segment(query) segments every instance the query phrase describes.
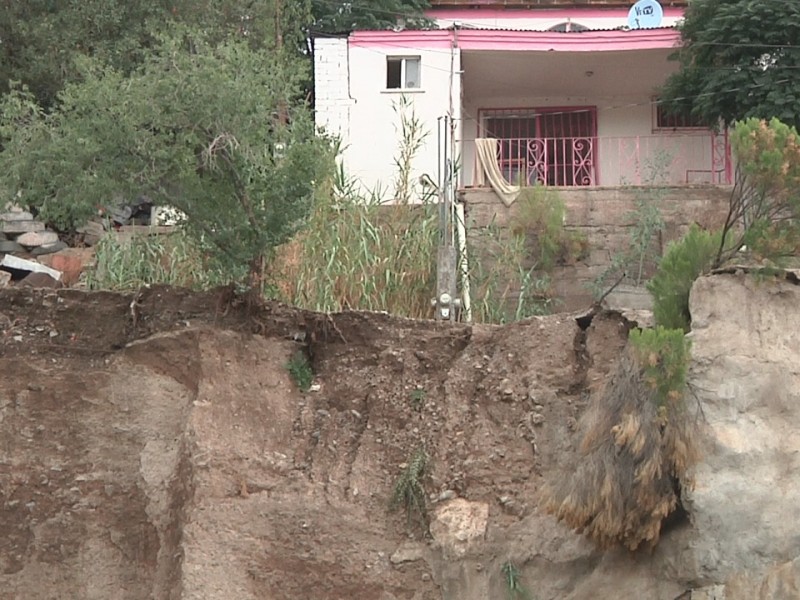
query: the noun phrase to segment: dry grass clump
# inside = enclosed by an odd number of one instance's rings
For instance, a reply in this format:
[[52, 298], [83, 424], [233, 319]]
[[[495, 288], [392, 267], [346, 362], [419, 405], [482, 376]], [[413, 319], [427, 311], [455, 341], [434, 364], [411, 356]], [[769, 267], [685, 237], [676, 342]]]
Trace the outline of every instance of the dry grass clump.
[[584, 416], [584, 433], [575, 475], [547, 489], [543, 498], [544, 508], [572, 528], [583, 533], [603, 548], [620, 544], [633, 551], [643, 544], [651, 548], [658, 542], [663, 520], [675, 510], [679, 501], [680, 487], [692, 485], [686, 471], [698, 460], [695, 440], [696, 418], [685, 407], [682, 390], [672, 389], [667, 391], [650, 375], [662, 357], [652, 353], [643, 358], [635, 348], [626, 354], [602, 396], [598, 398]]

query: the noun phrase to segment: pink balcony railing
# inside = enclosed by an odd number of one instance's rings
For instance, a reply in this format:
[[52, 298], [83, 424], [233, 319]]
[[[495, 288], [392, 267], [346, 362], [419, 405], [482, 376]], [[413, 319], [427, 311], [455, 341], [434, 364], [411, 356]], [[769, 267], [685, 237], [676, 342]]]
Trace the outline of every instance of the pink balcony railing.
[[500, 139], [497, 143], [497, 158], [499, 167], [506, 180], [513, 184], [532, 185], [538, 183], [554, 186], [591, 186], [711, 184], [730, 184], [732, 176], [729, 142], [726, 135], [709, 132], [690, 132], [644, 136], [622, 137], [580, 137], [568, 138]]

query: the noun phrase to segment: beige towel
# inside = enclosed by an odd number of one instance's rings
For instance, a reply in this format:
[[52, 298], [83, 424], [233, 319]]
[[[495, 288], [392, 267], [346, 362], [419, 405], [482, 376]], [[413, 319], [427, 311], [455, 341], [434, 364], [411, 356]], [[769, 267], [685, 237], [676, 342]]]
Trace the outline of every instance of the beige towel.
[[476, 146], [476, 161], [475, 184], [479, 186], [484, 186], [487, 178], [490, 185], [501, 200], [506, 206], [510, 206], [517, 198], [521, 190], [520, 186], [510, 184], [503, 175], [499, 166], [497, 156], [498, 140], [490, 138], [479, 138], [475, 140]]

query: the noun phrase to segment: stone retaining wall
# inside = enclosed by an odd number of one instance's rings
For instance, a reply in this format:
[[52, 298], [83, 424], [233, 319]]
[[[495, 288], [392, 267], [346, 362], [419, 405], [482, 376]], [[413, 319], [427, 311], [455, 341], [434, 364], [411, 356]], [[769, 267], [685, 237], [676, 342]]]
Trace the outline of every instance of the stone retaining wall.
[[[573, 265], [557, 266], [553, 274], [553, 287], [558, 300], [556, 310], [563, 311], [581, 310], [592, 302], [591, 283], [608, 268], [614, 255], [629, 248], [632, 223], [631, 214], [635, 209], [637, 197], [649, 190], [642, 187], [620, 188], [558, 188], [557, 193], [566, 206], [566, 228], [584, 233], [589, 247], [587, 256]], [[664, 232], [659, 237], [657, 250], [662, 250], [669, 241], [680, 238], [693, 222], [709, 228], [719, 227], [724, 221], [727, 211], [730, 188], [709, 186], [679, 186], [659, 189], [661, 211], [665, 224]], [[480, 232], [492, 224], [504, 229], [513, 223], [517, 205], [507, 208], [490, 188], [472, 188], [461, 191], [467, 217], [468, 236], [473, 239], [472, 252], [480, 252]]]

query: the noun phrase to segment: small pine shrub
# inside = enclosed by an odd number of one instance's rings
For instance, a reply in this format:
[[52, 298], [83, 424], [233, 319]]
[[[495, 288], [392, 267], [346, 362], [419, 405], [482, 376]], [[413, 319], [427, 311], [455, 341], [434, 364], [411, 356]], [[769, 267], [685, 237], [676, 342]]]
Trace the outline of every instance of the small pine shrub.
[[681, 329], [688, 332], [690, 328], [689, 293], [695, 280], [710, 269], [719, 249], [721, 241], [721, 233], [705, 231], [694, 224], [682, 239], [669, 244], [654, 276], [647, 284], [647, 288], [653, 297], [653, 310], [656, 323], [668, 329]]
[[645, 382], [656, 392], [655, 397], [659, 407], [665, 407], [681, 399], [686, 385], [686, 379], [690, 358], [690, 343], [682, 329], [669, 329], [659, 326], [654, 329], [630, 330], [629, 338], [635, 359], [640, 368]]

